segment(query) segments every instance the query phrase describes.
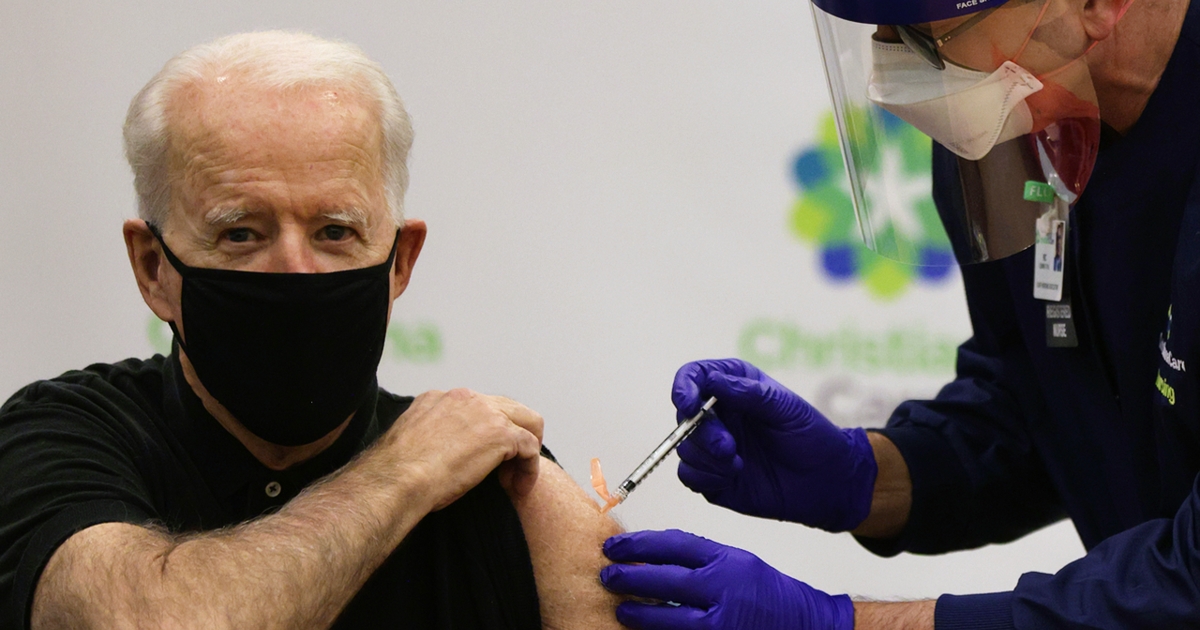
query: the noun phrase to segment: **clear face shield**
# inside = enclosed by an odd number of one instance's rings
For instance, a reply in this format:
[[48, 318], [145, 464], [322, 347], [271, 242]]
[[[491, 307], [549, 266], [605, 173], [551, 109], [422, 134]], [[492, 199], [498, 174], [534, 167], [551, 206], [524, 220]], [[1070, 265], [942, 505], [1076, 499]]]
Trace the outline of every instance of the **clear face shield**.
[[962, 216], [946, 216], [944, 223], [952, 239], [968, 245], [963, 264], [999, 259], [1030, 247], [1053, 220], [1065, 220], [1069, 207], [1084, 191], [1099, 151], [1100, 121], [1096, 95], [1085, 56], [1093, 43], [1064, 16], [1071, 6], [1059, 0], [924, 0], [814, 0], [814, 14], [856, 213], [864, 241], [872, 250], [903, 263], [922, 264], [925, 244], [941, 235], [936, 216], [917, 206], [923, 197], [910, 190], [912, 179], [902, 176], [912, 162], [888, 139], [910, 124], [958, 156]]

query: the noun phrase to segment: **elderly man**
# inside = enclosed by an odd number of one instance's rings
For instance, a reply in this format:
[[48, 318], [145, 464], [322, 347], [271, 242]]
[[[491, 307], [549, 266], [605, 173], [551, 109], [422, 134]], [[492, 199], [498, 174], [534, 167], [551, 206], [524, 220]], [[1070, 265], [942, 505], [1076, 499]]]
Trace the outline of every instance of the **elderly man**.
[[426, 235], [424, 222], [402, 217], [411, 129], [406, 112], [382, 70], [354, 47], [296, 33], [234, 35], [190, 50], [171, 60], [132, 102], [125, 130], [127, 155], [134, 171], [141, 218], [124, 223], [125, 243], [145, 303], [176, 332], [172, 356], [92, 366], [21, 389], [0, 413], [0, 627], [306, 628], [447, 627], [451, 628], [614, 627], [613, 602], [593, 578], [602, 562], [598, 543], [617, 529], [558, 467], [539, 465], [542, 418], [513, 400], [460, 390], [400, 398], [376, 387], [375, 374], [393, 301], [405, 290]]

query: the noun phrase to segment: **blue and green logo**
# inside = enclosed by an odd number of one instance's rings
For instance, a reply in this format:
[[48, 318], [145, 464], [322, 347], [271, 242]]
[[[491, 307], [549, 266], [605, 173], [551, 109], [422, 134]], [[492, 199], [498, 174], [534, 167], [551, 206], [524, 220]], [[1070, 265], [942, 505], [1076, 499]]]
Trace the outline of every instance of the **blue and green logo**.
[[799, 191], [790, 212], [789, 229], [800, 241], [817, 246], [821, 270], [834, 283], [847, 283], [859, 280], [871, 295], [883, 300], [894, 299], [902, 295], [914, 279], [937, 284], [949, 278], [955, 264], [951, 246], [940, 223], [931, 195], [931, 142], [928, 137], [885, 110], [877, 109], [875, 120], [882, 121], [882, 133], [869, 134], [879, 146], [860, 147], [865, 154], [877, 157], [867, 167], [876, 171], [890, 198], [904, 200], [906, 214], [913, 219], [902, 237], [896, 226], [882, 226], [890, 240], [906, 239], [905, 246], [917, 251], [918, 265], [903, 264], [873, 252], [862, 243], [839, 146], [837, 129], [831, 112], [822, 121], [817, 145], [803, 150], [793, 161], [792, 175]]

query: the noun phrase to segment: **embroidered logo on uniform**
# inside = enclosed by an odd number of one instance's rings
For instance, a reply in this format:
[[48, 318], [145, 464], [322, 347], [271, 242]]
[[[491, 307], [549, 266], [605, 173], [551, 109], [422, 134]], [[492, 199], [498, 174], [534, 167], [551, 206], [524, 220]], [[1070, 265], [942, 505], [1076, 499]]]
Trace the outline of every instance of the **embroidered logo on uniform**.
[[1164, 396], [1170, 405], [1175, 405], [1176, 400], [1174, 388], [1168, 384], [1161, 374], [1161, 372], [1157, 373], [1156, 386], [1161, 394]]
[[1173, 316], [1172, 318], [1172, 307], [1168, 308], [1168, 320], [1165, 336], [1160, 334], [1159, 343], [1159, 348], [1163, 361], [1172, 369], [1178, 372], [1186, 372], [1186, 364], [1182, 359], [1178, 359], [1174, 357], [1172, 352], [1167, 348], [1167, 341], [1170, 339]]
[[1166, 340], [1160, 336], [1159, 345], [1160, 352], [1165, 363], [1175, 371], [1186, 372], [1186, 365], [1183, 360], [1175, 358], [1166, 345]]
[[[1168, 307], [1168, 319], [1165, 332], [1159, 336], [1159, 350], [1164, 363], [1175, 372], [1186, 372], [1186, 366], [1184, 360], [1175, 358], [1167, 346], [1167, 341], [1170, 340], [1173, 318], [1173, 305]], [[1156, 387], [1160, 393], [1172, 407], [1176, 402], [1176, 395], [1174, 389], [1163, 376], [1160, 368], [1156, 375]]]

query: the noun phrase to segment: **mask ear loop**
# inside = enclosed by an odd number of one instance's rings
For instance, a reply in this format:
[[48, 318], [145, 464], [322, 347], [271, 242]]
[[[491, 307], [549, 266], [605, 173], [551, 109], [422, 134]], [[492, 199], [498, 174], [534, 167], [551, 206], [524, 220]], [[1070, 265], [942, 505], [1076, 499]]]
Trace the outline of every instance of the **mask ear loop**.
[[[1087, 56], [1101, 41], [1097, 40], [1090, 43], [1083, 53], [1078, 57], [1059, 68], [1037, 76], [1038, 80], [1043, 80], [1048, 79], [1066, 70]], [[1039, 15], [1037, 22], [1016, 54], [1011, 60], [1016, 64], [1016, 60], [1025, 49], [1031, 39], [1034, 32], [1038, 26], [1050, 2], [1047, 2]], [[1125, 16], [1135, 0], [1127, 0], [1120, 10], [1116, 19], [1114, 25], [1120, 22]]]
[[1044, 0], [1043, 5], [1034, 24], [1016, 53], [1008, 60], [1017, 64], [1017, 59], [1021, 56], [1030, 42], [1033, 35], [1039, 27], [1050, 5], [1050, 0]]

